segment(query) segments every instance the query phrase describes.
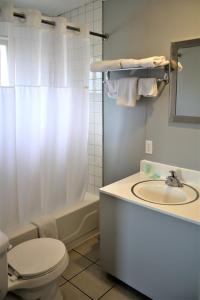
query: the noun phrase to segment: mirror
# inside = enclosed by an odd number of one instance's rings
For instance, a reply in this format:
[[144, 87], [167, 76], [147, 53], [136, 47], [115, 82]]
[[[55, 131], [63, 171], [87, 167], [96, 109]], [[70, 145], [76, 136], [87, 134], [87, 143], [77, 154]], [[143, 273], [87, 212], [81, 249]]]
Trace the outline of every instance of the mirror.
[[[173, 42], [171, 45], [171, 63], [172, 69], [170, 85], [171, 93], [170, 121], [179, 122], [200, 123], [200, 82], [199, 78], [200, 66], [200, 39], [194, 39], [185, 41]], [[182, 64], [182, 70], [178, 70], [178, 63]]]

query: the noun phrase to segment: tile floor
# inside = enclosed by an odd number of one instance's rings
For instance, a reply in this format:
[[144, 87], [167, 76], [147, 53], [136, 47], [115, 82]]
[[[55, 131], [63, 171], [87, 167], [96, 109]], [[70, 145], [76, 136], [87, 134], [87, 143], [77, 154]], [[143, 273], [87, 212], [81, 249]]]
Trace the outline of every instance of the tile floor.
[[[95, 300], [99, 299], [104, 300], [146, 300], [150, 299], [146, 297], [133, 289], [130, 288], [116, 279], [108, 275], [101, 270], [99, 255], [99, 241], [97, 238], [93, 238], [78, 247], [73, 249], [69, 252], [70, 258], [70, 262], [67, 268], [59, 280], [59, 284], [62, 292], [64, 296], [64, 300]], [[7, 296], [6, 300], [14, 299], [8, 297]]]
[[106, 300], [148, 300], [148, 298], [136, 291], [130, 288], [116, 279], [108, 275], [101, 270], [99, 255], [99, 241], [97, 238], [93, 238], [80, 246], [74, 249], [69, 252], [70, 258], [70, 263], [68, 267], [60, 279], [60, 286], [65, 300], [88, 300], [92, 299], [95, 300], [99, 299]]

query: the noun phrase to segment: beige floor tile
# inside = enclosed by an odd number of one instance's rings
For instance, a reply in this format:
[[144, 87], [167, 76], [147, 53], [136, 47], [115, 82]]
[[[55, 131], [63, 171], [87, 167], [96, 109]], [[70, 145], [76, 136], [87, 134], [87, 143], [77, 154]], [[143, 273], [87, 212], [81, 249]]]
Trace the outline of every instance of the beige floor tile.
[[90, 298], [88, 297], [80, 291], [75, 287], [68, 282], [69, 283], [67, 283], [63, 286], [61, 287], [61, 291], [63, 295], [64, 300], [89, 300]]
[[68, 267], [66, 269], [62, 275], [65, 279], [69, 280], [70, 279], [82, 271], [90, 265], [93, 264], [89, 260], [73, 250], [69, 252], [70, 260]]
[[99, 240], [98, 238], [92, 238], [81, 245], [75, 248], [76, 251], [92, 260], [92, 261], [96, 262], [99, 258], [100, 257]]
[[125, 285], [118, 285], [118, 284], [115, 286], [107, 293], [100, 299], [103, 300], [114, 300], [112, 299], [119, 300], [146, 300], [150, 299], [148, 298], [131, 288]]
[[90, 297], [95, 300], [99, 298], [113, 286], [114, 286], [114, 282], [111, 278], [111, 277], [102, 272], [100, 267], [97, 265], [93, 264], [93, 265], [89, 267], [84, 271], [72, 279], [71, 282]]
[[20, 298], [10, 293], [8, 293], [4, 300], [19, 300]]
[[97, 264], [100, 268], [101, 266], [101, 260], [99, 259], [94, 263]]
[[61, 276], [60, 276], [58, 280], [58, 285], [61, 286], [65, 283], [67, 282], [67, 280]]

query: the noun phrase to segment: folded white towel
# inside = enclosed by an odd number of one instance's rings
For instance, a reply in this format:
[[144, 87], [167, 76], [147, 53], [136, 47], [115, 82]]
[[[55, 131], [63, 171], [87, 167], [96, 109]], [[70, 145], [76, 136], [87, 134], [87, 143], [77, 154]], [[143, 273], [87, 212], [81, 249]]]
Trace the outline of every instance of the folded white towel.
[[103, 72], [111, 70], [121, 69], [132, 68], [138, 68], [136, 67], [144, 68], [152, 68], [160, 66], [164, 66], [170, 63], [168, 62], [170, 61], [166, 60], [166, 57], [164, 56], [152, 56], [154, 57], [150, 57], [142, 59], [122, 59], [112, 60], [98, 61], [91, 64], [90, 69], [93, 72]]
[[145, 97], [156, 97], [158, 93], [157, 82], [158, 81], [154, 78], [140, 78], [138, 82], [138, 94]]
[[165, 59], [167, 58], [164, 56], [152, 56], [154, 57], [150, 57], [142, 59], [121, 59], [120, 61], [122, 68], [135, 68], [139, 67], [144, 68], [152, 68], [160, 66], [163, 66], [169, 64], [169, 61]]
[[138, 95], [137, 88], [138, 78], [132, 78], [124, 78], [116, 80], [113, 80], [107, 81], [106, 88], [107, 93], [109, 97], [118, 99], [117, 100], [117, 105], [119, 105], [129, 107], [133, 107], [136, 105], [136, 101], [141, 97]]
[[56, 221], [55, 219], [50, 217], [51, 216], [42, 216], [38, 218], [31, 221], [33, 222], [30, 222], [38, 228], [39, 237], [46, 237], [58, 239], [58, 233]]
[[104, 72], [110, 70], [120, 69], [121, 68], [120, 61], [121, 60], [105, 60], [103, 61], [98, 61], [91, 64], [90, 67], [91, 72]]
[[138, 78], [132, 77], [134, 78], [124, 78], [118, 79], [118, 86], [117, 101], [117, 105], [125, 106], [129, 107], [133, 107], [136, 105], [136, 101], [139, 100], [140, 96], [138, 94]]

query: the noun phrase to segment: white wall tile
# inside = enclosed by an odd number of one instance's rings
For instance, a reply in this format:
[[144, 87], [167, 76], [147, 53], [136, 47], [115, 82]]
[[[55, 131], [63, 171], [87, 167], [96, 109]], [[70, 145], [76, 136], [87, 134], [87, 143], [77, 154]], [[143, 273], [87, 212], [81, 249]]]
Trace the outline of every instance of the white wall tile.
[[95, 152], [95, 145], [88, 145], [88, 155], [96, 155]]
[[96, 190], [94, 185], [92, 185], [88, 184], [88, 192], [91, 193], [96, 193]]
[[96, 93], [92, 91], [89, 91], [89, 99], [90, 101], [94, 101], [96, 97], [95, 98], [96, 94]]
[[102, 124], [102, 113], [96, 113], [95, 111], [94, 116], [94, 120], [95, 124]]
[[95, 165], [95, 160], [96, 160], [95, 156], [91, 155], [88, 156], [89, 165]]
[[100, 135], [95, 135], [94, 138], [94, 142], [95, 140], [94, 144], [98, 146], [102, 146], [102, 136]]
[[94, 177], [95, 173], [95, 166], [93, 165], [89, 165], [89, 175], [93, 175]]
[[97, 102], [95, 103], [94, 104], [94, 112], [97, 113], [101, 113], [102, 115], [102, 102]]
[[[88, 150], [89, 172], [89, 177], [88, 192], [99, 194], [99, 188], [102, 184], [102, 72], [94, 73], [90, 72], [89, 77], [89, 129]], [[85, 0], [85, 5], [71, 11], [65, 13], [64, 15], [68, 20], [70, 22], [77, 24], [88, 24], [91, 31], [102, 32], [102, 0], [90, 1], [92, 0]], [[90, 62], [102, 60], [102, 42], [101, 38], [90, 36]]]
[[102, 157], [96, 156], [95, 157], [94, 165], [100, 167], [102, 167]]
[[94, 113], [90, 113], [89, 116], [89, 122], [93, 124], [95, 123], [95, 114]]
[[100, 177], [102, 176], [102, 168], [100, 167], [95, 166], [94, 171], [95, 176]]
[[89, 134], [88, 141], [89, 146], [90, 145], [94, 145], [95, 143], [95, 135], [93, 134]]
[[101, 8], [102, 8], [102, 4], [101, 1], [97, 0], [99, 1], [95, 1], [94, 4], [94, 9]]
[[89, 134], [93, 134], [94, 135], [96, 133], [95, 124], [91, 123], [89, 126]]
[[102, 12], [101, 8], [97, 8], [99, 9], [94, 9], [94, 19], [95, 21], [103, 19], [102, 18]]
[[95, 176], [94, 179], [95, 181], [95, 185], [100, 188], [101, 186], [102, 188], [102, 177], [101, 176], [99, 177]]
[[[96, 181], [95, 178], [95, 176], [91, 175], [89, 177], [89, 184], [94, 186]], [[96, 178], [98, 178], [97, 176]]]
[[97, 195], [99, 195], [99, 188], [95, 186], [94, 193]]
[[95, 125], [94, 129], [95, 127], [95, 135], [101, 135], [102, 137], [102, 132], [103, 130], [102, 125], [96, 124]]
[[98, 91], [100, 92], [96, 92], [95, 95], [95, 101], [100, 102], [102, 102], [102, 92]]
[[89, 106], [89, 112], [92, 113], [96, 112], [96, 106], [94, 102], [92, 101], [90, 101]]
[[102, 156], [102, 147], [100, 146], [96, 146], [95, 144], [95, 156]]

